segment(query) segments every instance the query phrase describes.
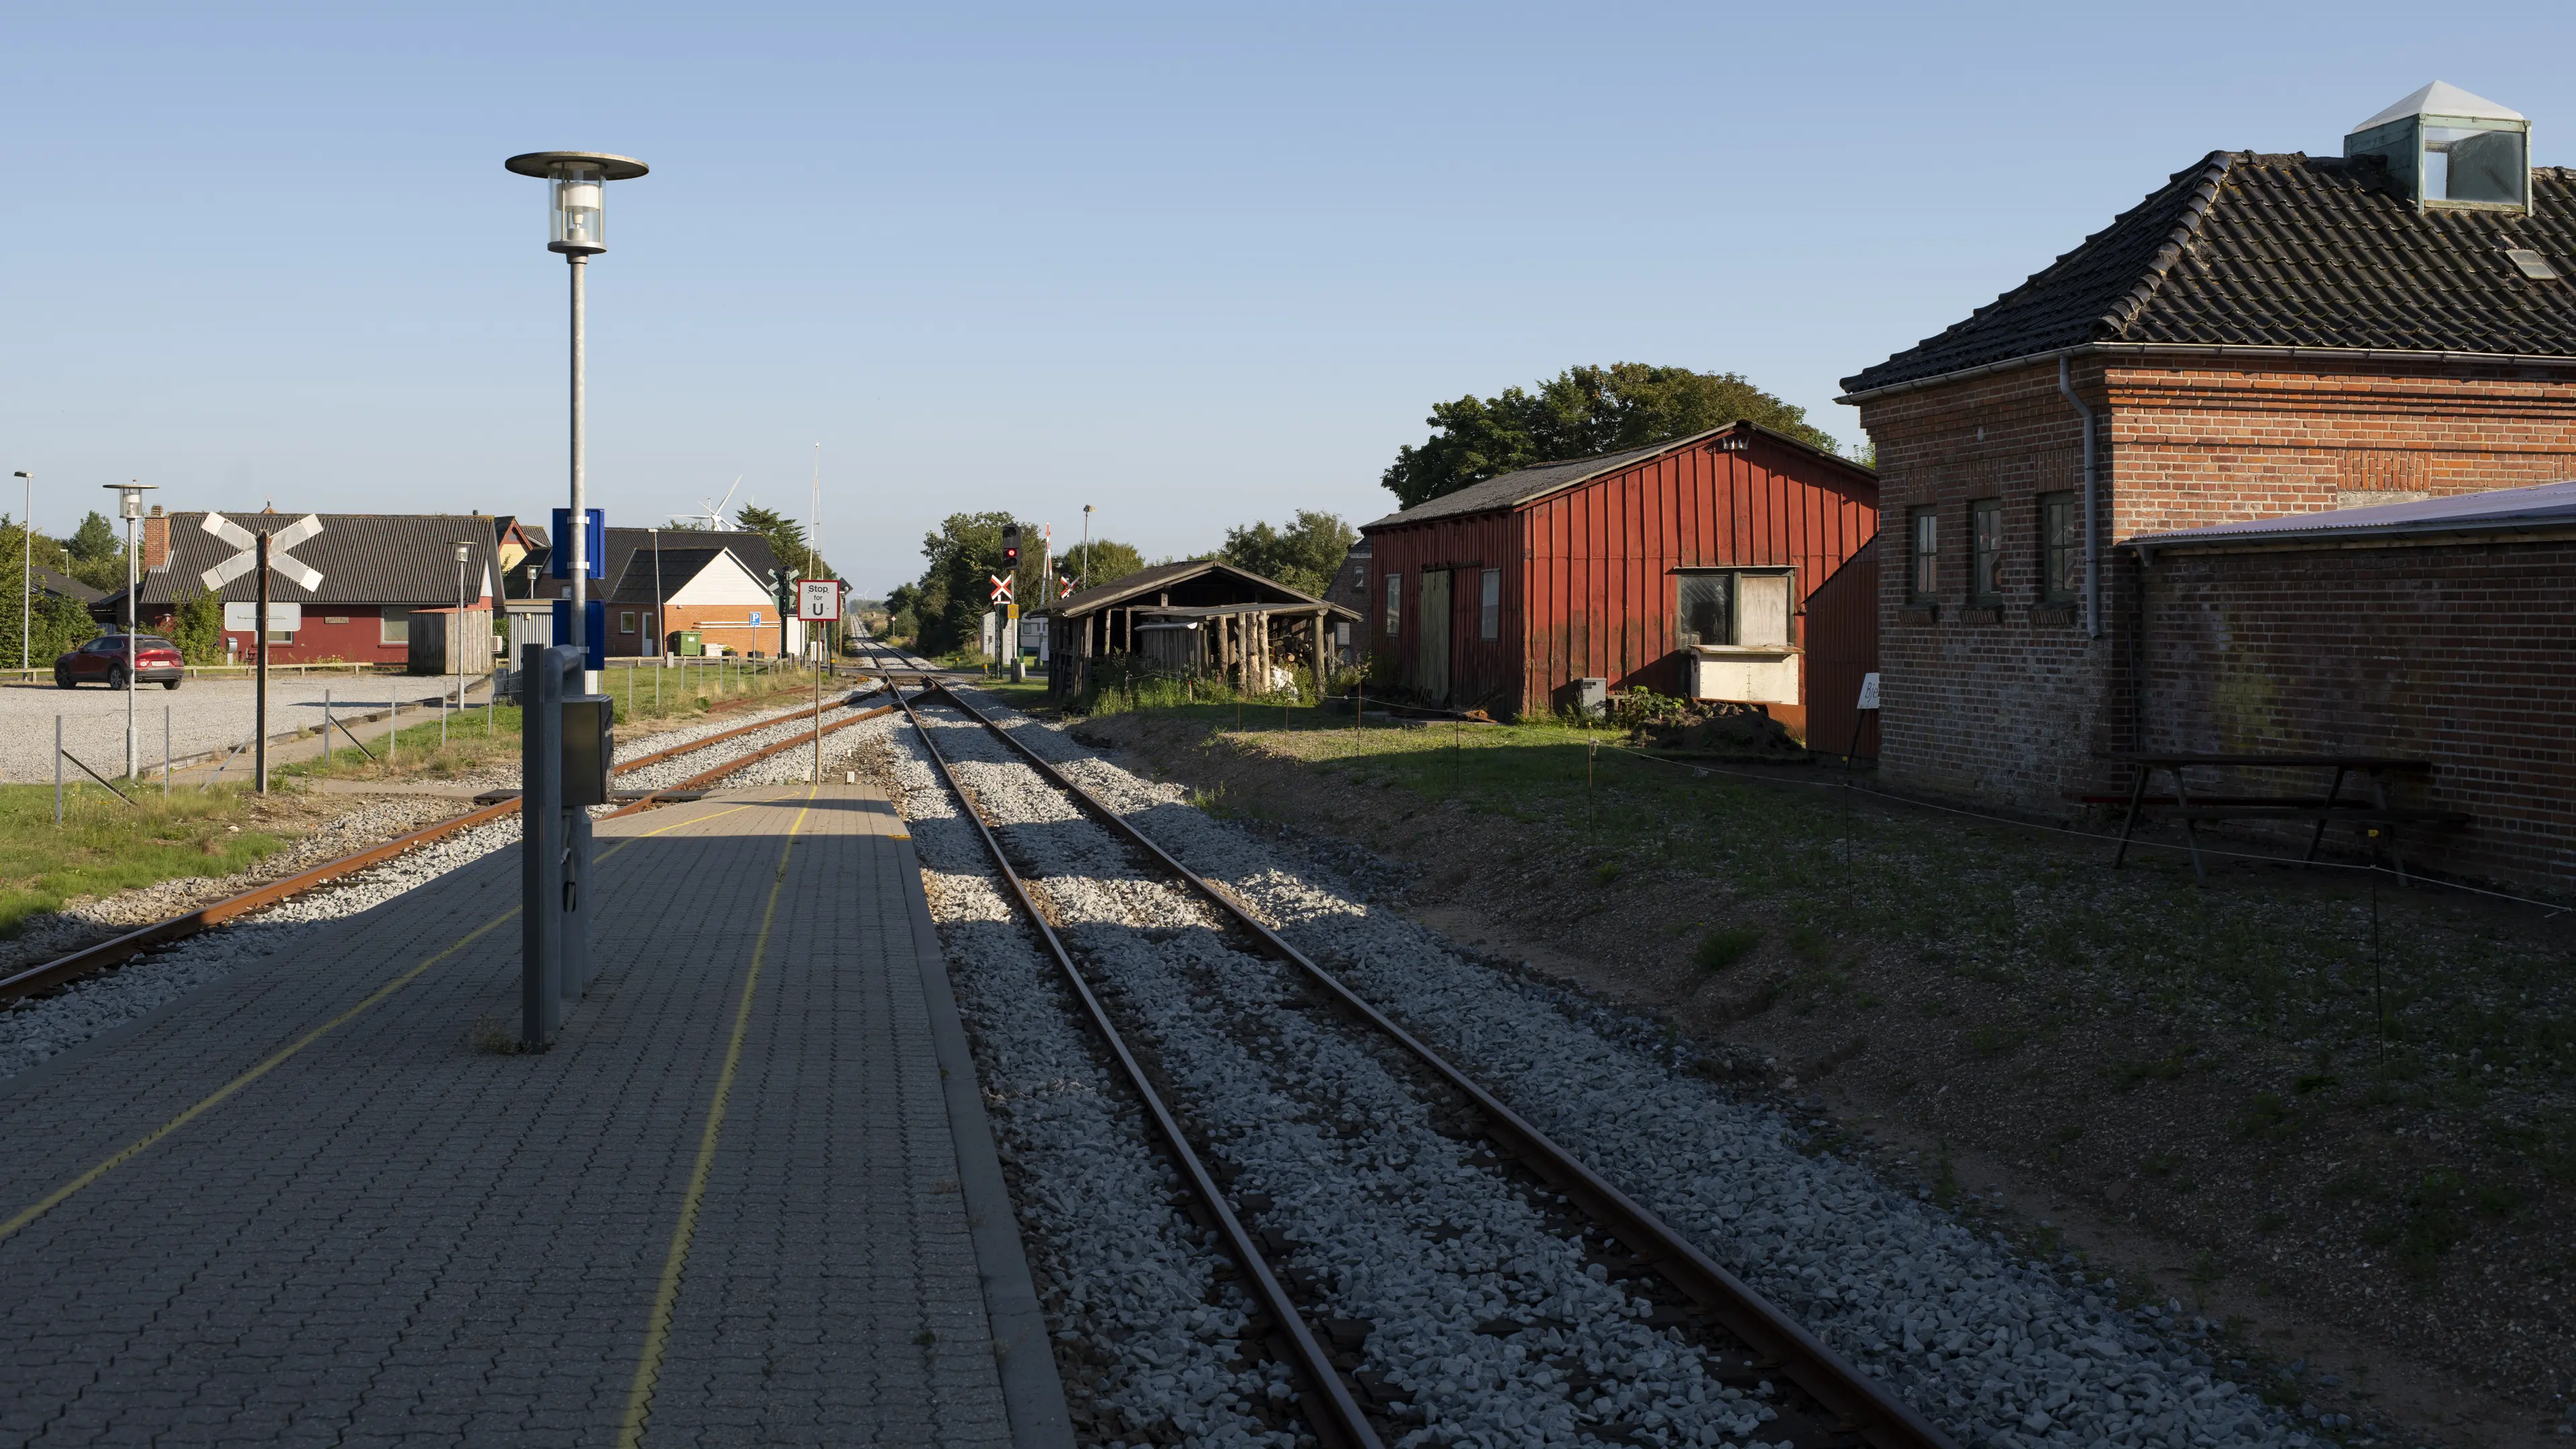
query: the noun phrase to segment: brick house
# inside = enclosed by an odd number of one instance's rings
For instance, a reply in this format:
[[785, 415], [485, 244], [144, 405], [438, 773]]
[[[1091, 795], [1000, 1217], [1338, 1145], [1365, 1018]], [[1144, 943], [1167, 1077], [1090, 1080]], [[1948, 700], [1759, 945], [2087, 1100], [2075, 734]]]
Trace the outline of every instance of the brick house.
[[[488, 659], [496, 568], [493, 520], [485, 515], [329, 514], [318, 515], [324, 531], [290, 550], [291, 556], [323, 574], [317, 589], [272, 577], [271, 600], [301, 605], [302, 624], [292, 632], [271, 631], [271, 663], [344, 662], [407, 666], [413, 662], [413, 631], [434, 628], [454, 635], [466, 660]], [[139, 543], [138, 625], [148, 631], [168, 633], [180, 601], [204, 592], [201, 573], [238, 551], [204, 529], [205, 511], [153, 514], [144, 520]], [[276, 532], [305, 515], [249, 511], [223, 515], [254, 532]], [[215, 591], [224, 602], [255, 600], [256, 582], [247, 572]], [[255, 655], [255, 634], [244, 629], [225, 633], [228, 652], [244, 662]], [[124, 591], [121, 587], [89, 607], [104, 622], [123, 618]], [[465, 544], [470, 554], [461, 571], [453, 550]], [[465, 610], [459, 617], [460, 571]]]
[[[2341, 158], [2214, 151], [2035, 276], [1947, 330], [1843, 381], [1876, 447], [1887, 529], [1881, 572], [1882, 773], [1891, 785], [2059, 814], [2073, 796], [2115, 788], [2140, 746], [2202, 729], [2167, 717], [2207, 697], [2148, 669], [2138, 630], [2167, 606], [2148, 554], [2119, 545], [2142, 536], [2535, 485], [2576, 475], [2576, 172], [2523, 165], [2528, 123], [2513, 112], [2437, 82], [2353, 129]], [[2249, 609], [2267, 596], [2260, 561], [2231, 565]], [[2368, 551], [2373, 568], [2431, 566], [2430, 553]], [[2297, 570], [2363, 569], [2364, 551], [2344, 550], [2343, 563], [2301, 556]], [[2279, 739], [2332, 733], [2320, 720], [2280, 719]]]
[[[778, 560], [767, 537], [756, 532], [629, 528], [607, 528], [602, 579], [594, 580], [590, 595], [605, 603], [606, 653], [613, 657], [650, 656], [674, 648], [673, 637], [683, 631], [697, 631], [705, 649], [790, 658], [803, 650], [803, 625], [786, 618], [767, 581]], [[555, 598], [568, 595], [568, 582], [540, 574], [536, 597]]]
[[2146, 584], [2134, 623], [2147, 708], [2143, 744], [2156, 753], [2233, 753], [2261, 749], [2433, 759], [2438, 768], [2421, 786], [2422, 804], [2469, 815], [2468, 826], [2438, 841], [2445, 869], [2561, 890], [2576, 873], [2576, 615], [2576, 483], [2557, 483], [2138, 536], [2124, 543]]

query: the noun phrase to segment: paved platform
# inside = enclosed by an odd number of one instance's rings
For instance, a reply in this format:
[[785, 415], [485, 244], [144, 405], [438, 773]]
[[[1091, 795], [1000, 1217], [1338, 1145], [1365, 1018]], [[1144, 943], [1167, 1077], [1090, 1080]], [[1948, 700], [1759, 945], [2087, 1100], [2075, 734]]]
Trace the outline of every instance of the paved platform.
[[518, 859], [508, 849], [299, 943], [0, 1088], [0, 1444], [1070, 1445], [1063, 1405], [907, 837], [881, 794], [838, 784], [747, 791], [603, 823], [599, 952], [606, 969], [549, 1053], [515, 1054]]

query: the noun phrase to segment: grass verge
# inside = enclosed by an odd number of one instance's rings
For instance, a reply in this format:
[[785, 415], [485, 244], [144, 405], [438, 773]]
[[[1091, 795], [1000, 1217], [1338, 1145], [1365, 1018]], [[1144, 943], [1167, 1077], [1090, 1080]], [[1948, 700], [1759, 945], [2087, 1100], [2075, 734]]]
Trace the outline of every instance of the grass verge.
[[125, 787], [135, 804], [127, 805], [94, 782], [67, 789], [64, 821], [55, 823], [51, 785], [0, 785], [0, 937], [16, 937], [30, 917], [58, 910], [68, 899], [106, 894], [182, 877], [223, 875], [245, 870], [290, 843], [286, 835], [261, 828], [248, 804], [246, 787], [221, 785], [210, 790], [176, 789], [165, 802], [155, 786], [137, 782]]

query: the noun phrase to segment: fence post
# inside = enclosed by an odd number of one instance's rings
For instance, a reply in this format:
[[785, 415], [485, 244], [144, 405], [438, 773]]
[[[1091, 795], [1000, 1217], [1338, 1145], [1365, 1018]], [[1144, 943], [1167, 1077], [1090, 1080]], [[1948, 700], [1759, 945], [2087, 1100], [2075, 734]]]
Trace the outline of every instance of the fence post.
[[56, 719], [54, 767], [54, 812], [55, 822], [59, 828], [63, 820], [63, 717], [59, 712]]
[[172, 707], [165, 704], [165, 719], [164, 762], [162, 788], [163, 799], [168, 800], [170, 788], [172, 735]]

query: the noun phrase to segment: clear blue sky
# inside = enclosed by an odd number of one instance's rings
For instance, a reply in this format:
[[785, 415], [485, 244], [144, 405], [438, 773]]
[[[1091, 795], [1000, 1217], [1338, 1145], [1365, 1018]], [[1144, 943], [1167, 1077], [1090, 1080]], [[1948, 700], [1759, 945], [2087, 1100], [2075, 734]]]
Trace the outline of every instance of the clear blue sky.
[[171, 507], [542, 512], [563, 492], [564, 265], [543, 251], [543, 185], [502, 172], [505, 155], [560, 146], [640, 155], [654, 174], [611, 189], [608, 254], [592, 265], [593, 496], [617, 523], [657, 522], [744, 477], [742, 496], [803, 515], [813, 443], [822, 443], [826, 551], [869, 593], [917, 573], [920, 535], [948, 511], [1006, 508], [1077, 533], [1081, 506], [1150, 556], [1206, 550], [1228, 525], [1321, 506], [1361, 522], [1390, 508], [1377, 476], [1435, 400], [1528, 382], [1574, 363], [1631, 360], [1740, 371], [1850, 439], [1835, 380], [1966, 315], [2214, 147], [2335, 153], [2348, 126], [2437, 76], [2532, 115], [2537, 162], [2570, 161], [2572, 10], [2519, 10], [2509, 33], [2407, 6], [1364, 6], [612, 7], [564, 13], [595, 38], [566, 45], [541, 7], [11, 6], [1, 21], [0, 470], [36, 469], [39, 526], [67, 529], [110, 482], [140, 477]]

